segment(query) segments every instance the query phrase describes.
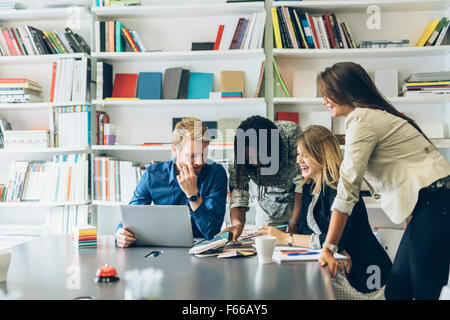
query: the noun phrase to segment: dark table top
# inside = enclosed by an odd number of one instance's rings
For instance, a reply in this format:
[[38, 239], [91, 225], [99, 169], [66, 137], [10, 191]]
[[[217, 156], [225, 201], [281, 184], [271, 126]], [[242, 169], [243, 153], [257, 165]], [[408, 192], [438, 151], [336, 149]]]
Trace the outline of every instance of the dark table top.
[[[98, 248], [74, 248], [70, 236], [47, 236], [13, 247], [11, 260], [6, 283], [0, 283], [0, 288], [9, 293], [19, 291], [24, 299], [73, 299], [83, 296], [90, 296], [96, 299], [123, 299], [125, 286], [124, 272], [133, 269], [143, 269], [151, 267], [163, 270], [164, 274], [160, 299], [215, 300], [229, 299], [236, 300], [292, 299], [296, 300], [305, 299], [335, 299], [328, 270], [322, 267], [316, 262], [296, 262], [262, 265], [258, 264], [256, 256], [230, 259], [218, 259], [214, 257], [199, 258], [188, 254], [188, 248], [153, 248], [139, 247], [122, 249], [114, 247], [113, 237], [100, 237]], [[98, 284], [94, 281], [97, 268], [106, 264], [116, 268], [120, 280], [114, 283]], [[162, 254], [157, 257], [145, 257], [151, 250], [163, 250]]]

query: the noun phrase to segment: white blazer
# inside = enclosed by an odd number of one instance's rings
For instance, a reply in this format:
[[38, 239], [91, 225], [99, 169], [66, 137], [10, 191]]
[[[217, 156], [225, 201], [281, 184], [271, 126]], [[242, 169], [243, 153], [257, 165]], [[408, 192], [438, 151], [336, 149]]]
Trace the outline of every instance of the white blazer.
[[419, 190], [430, 185], [437, 180], [450, 175], [450, 164], [439, 152], [434, 145], [427, 141], [424, 136], [405, 120], [384, 111], [366, 108], [356, 108], [346, 118], [345, 122], [346, 138], [344, 158], [340, 170], [340, 178], [337, 190], [337, 195], [331, 208], [350, 215], [355, 204], [358, 200], [363, 177], [368, 185], [373, 197], [377, 200], [381, 207], [392, 221], [397, 224], [402, 223], [412, 212], [417, 202]]

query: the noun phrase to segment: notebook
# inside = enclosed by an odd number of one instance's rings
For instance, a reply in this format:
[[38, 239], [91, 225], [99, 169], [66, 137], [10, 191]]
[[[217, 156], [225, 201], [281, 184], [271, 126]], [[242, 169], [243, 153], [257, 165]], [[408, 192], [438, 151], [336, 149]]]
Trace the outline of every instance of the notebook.
[[[274, 251], [272, 258], [273, 261], [277, 263], [297, 261], [318, 261], [321, 255], [321, 249], [312, 249], [300, 247], [281, 246], [277, 246]], [[334, 256], [335, 259], [346, 259], [345, 256], [338, 253], [337, 252]], [[287, 251], [292, 253], [296, 253], [296, 255], [290, 255], [286, 253]]]
[[190, 71], [186, 69], [179, 67], [174, 68], [170, 68], [165, 70], [164, 78], [163, 93], [163, 99], [186, 99], [187, 97], [189, 78]]
[[220, 83], [220, 92], [239, 92], [244, 93], [245, 72], [243, 71], [223, 71], [221, 72]]
[[140, 99], [161, 99], [162, 95], [162, 72], [140, 72], [139, 75], [138, 82], [137, 97]]
[[209, 95], [213, 88], [213, 73], [203, 73], [191, 72], [190, 75], [188, 89], [188, 99], [209, 99]]
[[112, 98], [135, 98], [138, 76], [138, 74], [132, 74], [116, 73], [114, 81], [114, 84], [112, 92]]

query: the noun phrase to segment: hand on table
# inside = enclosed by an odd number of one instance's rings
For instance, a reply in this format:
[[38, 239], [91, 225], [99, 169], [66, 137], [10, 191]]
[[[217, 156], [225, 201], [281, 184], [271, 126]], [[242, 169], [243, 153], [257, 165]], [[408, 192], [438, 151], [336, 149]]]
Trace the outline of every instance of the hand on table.
[[263, 226], [258, 229], [258, 233], [261, 235], [265, 235], [272, 236], [276, 237], [276, 243], [280, 245], [283, 245], [287, 243], [287, 238], [288, 234], [279, 230], [276, 228], [269, 226]]
[[128, 247], [136, 241], [134, 234], [127, 230], [123, 228], [119, 228], [121, 229], [118, 229], [115, 236], [116, 242], [117, 247], [124, 248]]
[[227, 232], [232, 233], [232, 241], [235, 242], [236, 242], [240, 235], [241, 235], [244, 228], [244, 225], [242, 224], [237, 224], [226, 228], [219, 233], [219, 234]]
[[319, 259], [319, 264], [320, 262], [321, 266], [325, 266], [328, 265], [329, 270], [332, 277], [336, 277], [339, 272], [346, 273], [346, 274], [350, 273], [352, 265], [351, 258], [350, 256], [345, 250], [340, 253], [347, 257], [347, 259], [343, 260], [336, 260], [332, 254], [327, 248], [323, 248], [322, 251], [321, 257]]

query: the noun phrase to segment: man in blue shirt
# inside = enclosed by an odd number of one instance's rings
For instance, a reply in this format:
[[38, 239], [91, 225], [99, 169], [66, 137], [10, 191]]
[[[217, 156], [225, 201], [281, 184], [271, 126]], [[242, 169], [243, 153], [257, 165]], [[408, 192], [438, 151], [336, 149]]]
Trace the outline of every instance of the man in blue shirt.
[[[172, 136], [172, 148], [176, 158], [169, 161], [159, 163], [148, 166], [135, 190], [130, 204], [145, 205], [153, 203], [157, 205], [188, 205], [190, 209], [193, 237], [203, 237], [210, 240], [219, 232], [224, 219], [226, 203], [228, 180], [225, 169], [219, 164], [207, 159], [209, 139], [208, 128], [197, 119], [193, 118], [187, 118], [179, 122], [176, 126]], [[116, 243], [118, 247], [127, 247], [136, 241], [135, 236], [129, 231], [123, 228], [120, 222], [116, 234]]]

